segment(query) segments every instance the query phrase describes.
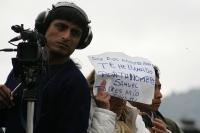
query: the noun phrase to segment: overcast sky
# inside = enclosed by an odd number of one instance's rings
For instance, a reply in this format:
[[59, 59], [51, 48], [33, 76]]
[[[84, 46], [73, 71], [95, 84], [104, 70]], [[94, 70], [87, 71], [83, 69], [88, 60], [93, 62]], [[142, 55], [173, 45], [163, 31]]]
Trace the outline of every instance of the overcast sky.
[[[94, 36], [90, 45], [85, 50], [76, 50], [72, 56], [72, 58], [77, 60], [82, 66], [82, 71], [85, 76], [87, 76], [93, 68], [87, 56], [99, 54], [106, 52], [123, 52], [128, 55], [133, 56], [138, 56], [148, 58], [151, 62], [159, 67], [161, 71], [161, 76], [160, 80], [162, 84], [162, 91], [165, 97], [173, 92], [179, 93], [186, 92], [192, 88], [200, 88], [200, 31], [200, 0], [128, 0], [124, 1], [120, 0], [70, 0], [82, 8], [87, 14], [91, 22], [92, 31]], [[33, 29], [35, 19], [39, 13], [51, 7], [51, 5], [57, 3], [57, 0], [15, 0], [11, 1], [7, 0], [1, 0], [0, 9], [0, 30], [1, 37], [0, 42], [1, 49], [6, 48], [15, 48], [7, 42], [12, 38], [19, 35], [10, 29], [12, 25], [17, 25], [24, 24], [24, 27]], [[2, 84], [5, 82], [7, 75], [12, 67], [11, 58], [17, 54], [1, 52], [0, 57], [1, 62], [0, 81]]]

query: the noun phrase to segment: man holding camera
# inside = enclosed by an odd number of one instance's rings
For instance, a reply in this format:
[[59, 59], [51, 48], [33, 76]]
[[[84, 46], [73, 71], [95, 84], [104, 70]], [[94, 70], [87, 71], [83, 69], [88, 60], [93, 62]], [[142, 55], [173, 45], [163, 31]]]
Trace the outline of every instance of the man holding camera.
[[[67, 2], [60, 2], [52, 6], [52, 9], [40, 13], [36, 19], [35, 27], [39, 33], [44, 35], [47, 40], [46, 46], [43, 48], [47, 53], [47, 58], [44, 67], [47, 69], [46, 74], [37, 74], [37, 88], [38, 98], [35, 104], [35, 110], [33, 124], [34, 133], [59, 133], [63, 132], [70, 133], [68, 132], [86, 133], [87, 131], [90, 107], [90, 91], [85, 78], [75, 64], [70, 58], [75, 49], [82, 49], [88, 46], [92, 39], [92, 33], [89, 24], [90, 23], [85, 12], [75, 4]], [[0, 127], [6, 127], [6, 133], [25, 133], [27, 129], [26, 124], [23, 120], [26, 119], [27, 113], [27, 102], [24, 101], [23, 89], [25, 89], [23, 83], [16, 95], [11, 95], [11, 93], [16, 86], [20, 83], [18, 78], [13, 76], [13, 71], [11, 71], [5, 84], [0, 86]]]

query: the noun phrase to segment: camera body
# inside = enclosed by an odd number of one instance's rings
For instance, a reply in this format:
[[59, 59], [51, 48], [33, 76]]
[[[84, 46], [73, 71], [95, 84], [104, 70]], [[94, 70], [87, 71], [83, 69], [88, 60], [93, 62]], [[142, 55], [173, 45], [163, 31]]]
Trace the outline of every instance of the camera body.
[[17, 47], [17, 56], [19, 61], [32, 62], [39, 61], [41, 58], [42, 50], [38, 45], [38, 44], [33, 42], [29, 43], [30, 42], [26, 43], [22, 42], [23, 43], [19, 43]]
[[19, 43], [17, 46], [17, 57], [19, 61], [22, 61], [27, 63], [27, 62], [31, 63], [32, 62], [36, 62], [45, 61], [46, 59], [44, 55], [45, 54], [43, 49], [41, 48], [44, 47], [46, 42], [46, 38], [41, 34], [37, 33], [39, 32], [31, 31], [22, 31], [20, 34], [20, 38], [24, 40], [24, 42]]

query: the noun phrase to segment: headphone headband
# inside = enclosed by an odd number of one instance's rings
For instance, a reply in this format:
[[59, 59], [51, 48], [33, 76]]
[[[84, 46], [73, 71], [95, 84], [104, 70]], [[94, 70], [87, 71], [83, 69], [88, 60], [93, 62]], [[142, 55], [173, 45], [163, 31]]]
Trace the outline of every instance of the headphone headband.
[[75, 4], [74, 3], [64, 2], [60, 2], [54, 5], [52, 5], [52, 10], [59, 7], [71, 7], [77, 10], [78, 11], [84, 16], [88, 23], [92, 22], [88, 19], [88, 17], [84, 11], [79, 7]]

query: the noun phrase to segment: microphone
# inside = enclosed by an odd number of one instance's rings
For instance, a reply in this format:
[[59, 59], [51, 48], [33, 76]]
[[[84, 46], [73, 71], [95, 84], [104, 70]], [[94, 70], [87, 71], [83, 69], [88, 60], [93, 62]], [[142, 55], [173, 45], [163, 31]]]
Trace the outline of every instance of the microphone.
[[46, 37], [43, 35], [37, 32], [31, 31], [25, 31], [21, 32], [19, 36], [13, 38], [9, 41], [7, 42], [12, 43], [10, 42], [21, 40], [19, 39], [26, 40], [30, 40], [28, 41], [33, 40], [38, 40], [41, 44], [43, 48], [46, 44], [47, 42], [47, 41]]
[[1, 49], [0, 51], [9, 52], [17, 51], [17, 49], [11, 48], [4, 48], [6, 49]]
[[9, 43], [15, 41], [17, 41], [21, 39], [21, 36], [16, 36], [18, 37], [15, 37], [9, 41]]

